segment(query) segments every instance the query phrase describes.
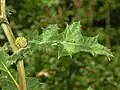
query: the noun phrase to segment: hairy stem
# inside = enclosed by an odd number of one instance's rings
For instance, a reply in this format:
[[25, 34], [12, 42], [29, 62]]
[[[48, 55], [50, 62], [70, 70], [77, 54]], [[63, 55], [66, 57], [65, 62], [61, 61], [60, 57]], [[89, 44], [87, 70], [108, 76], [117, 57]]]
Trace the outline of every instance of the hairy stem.
[[[27, 88], [26, 87], [26, 83], [25, 74], [23, 60], [18, 60], [17, 64], [17, 68], [19, 77], [19, 90], [26, 90]], [[10, 25], [7, 23], [3, 23], [1, 24], [5, 34], [11, 46], [14, 53], [18, 51], [18, 49], [15, 44], [14, 41], [15, 43], [15, 38], [12, 32]], [[0, 0], [0, 6], [1, 4], [0, 9], [1, 9], [0, 12], [1, 15], [0, 16], [5, 19], [8, 19], [6, 18], [5, 5], [5, 0]]]

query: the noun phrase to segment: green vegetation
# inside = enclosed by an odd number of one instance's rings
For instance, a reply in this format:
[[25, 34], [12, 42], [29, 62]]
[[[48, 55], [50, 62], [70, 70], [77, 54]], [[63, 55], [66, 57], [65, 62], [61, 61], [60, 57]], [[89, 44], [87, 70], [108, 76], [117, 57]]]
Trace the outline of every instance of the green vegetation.
[[[10, 0], [6, 2], [7, 4], [5, 9], [3, 2], [1, 5], [0, 11], [1, 15], [0, 20], [1, 25], [0, 36], [0, 86], [0, 90], [119, 90], [120, 88], [119, 57], [120, 59], [119, 50], [119, 31], [120, 33], [119, 24], [119, 19], [118, 15], [120, 0], [16, 0]], [[1, 3], [3, 1], [5, 0], [0, 0]]]

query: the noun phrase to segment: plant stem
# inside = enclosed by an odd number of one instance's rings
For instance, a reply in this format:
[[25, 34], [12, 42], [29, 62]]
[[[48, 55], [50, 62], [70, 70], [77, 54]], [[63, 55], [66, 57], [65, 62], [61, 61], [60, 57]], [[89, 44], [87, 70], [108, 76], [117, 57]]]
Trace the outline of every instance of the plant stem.
[[110, 9], [109, 0], [106, 0], [105, 3], [105, 10], [106, 8], [105, 17], [106, 29], [106, 31], [108, 35], [106, 37], [106, 45], [109, 49], [111, 47], [110, 34]]
[[[23, 60], [18, 60], [17, 64], [17, 68], [19, 77], [19, 90], [27, 90], [26, 85], [25, 73], [24, 69], [24, 65]], [[16, 46], [14, 42], [15, 42], [15, 38], [12, 32], [10, 25], [7, 23], [3, 23], [1, 24], [5, 34], [11, 46], [14, 53], [18, 51], [19, 50]], [[0, 6], [1, 4], [0, 8], [1, 10], [0, 11], [1, 17], [7, 19], [6, 17], [5, 6], [5, 0], [0, 0]]]
[[25, 73], [24, 69], [24, 65], [23, 60], [19, 60], [17, 63], [17, 67], [19, 78], [19, 82], [20, 90], [27, 90], [26, 83]]
[[96, 0], [88, 0], [88, 25], [90, 29], [92, 28], [93, 24], [93, 22], [95, 14], [94, 8], [96, 3]]

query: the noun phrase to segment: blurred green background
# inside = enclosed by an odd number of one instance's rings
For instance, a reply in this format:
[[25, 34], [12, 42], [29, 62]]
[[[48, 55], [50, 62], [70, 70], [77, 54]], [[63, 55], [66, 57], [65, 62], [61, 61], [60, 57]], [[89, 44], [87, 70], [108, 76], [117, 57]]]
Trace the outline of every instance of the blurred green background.
[[[25, 63], [26, 75], [29, 77], [34, 77], [39, 73], [43, 72], [49, 74], [49, 76], [45, 75], [40, 75], [36, 77], [40, 80], [38, 81], [45, 84], [41, 85], [41, 90], [120, 90], [120, 36], [120, 0], [8, 0], [6, 1], [7, 5], [7, 9], [6, 10], [9, 21], [12, 29], [16, 37], [19, 36], [23, 36], [29, 39], [31, 37], [35, 37], [30, 35], [36, 30], [39, 30], [39, 33], [41, 33], [42, 29], [50, 24], [57, 24], [61, 28], [65, 28], [66, 24], [70, 24], [75, 21], [81, 21], [82, 26], [81, 28], [83, 35], [90, 36], [100, 35], [99, 36], [99, 42], [109, 48], [110, 48], [115, 57], [110, 61], [104, 56], [100, 56], [94, 57], [88, 53], [85, 53], [81, 52], [73, 55], [73, 59], [72, 59], [68, 57], [63, 57], [58, 60], [56, 56], [57, 56], [56, 48], [54, 47], [47, 47], [47, 49], [42, 48], [44, 49], [39, 50], [37, 46], [35, 52], [35, 53], [29, 57], [26, 58]], [[7, 40], [2, 29], [0, 28], [0, 44], [2, 47]]]

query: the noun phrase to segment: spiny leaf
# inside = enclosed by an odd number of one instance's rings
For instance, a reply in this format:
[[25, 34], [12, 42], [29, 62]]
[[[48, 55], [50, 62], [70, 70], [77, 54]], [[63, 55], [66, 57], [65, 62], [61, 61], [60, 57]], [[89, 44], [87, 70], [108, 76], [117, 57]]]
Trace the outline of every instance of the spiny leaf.
[[39, 38], [39, 31], [37, 30], [31, 30], [28, 36], [28, 39], [31, 40]]
[[[77, 36], [82, 36], [80, 29], [80, 22], [75, 22], [77, 23], [73, 23], [73, 24], [69, 26], [68, 24], [64, 32], [60, 33], [63, 34], [61, 36], [63, 37], [60, 37], [66, 41], [76, 41], [76, 39], [80, 37]], [[74, 38], [74, 39], [73, 40], [73, 38]]]
[[56, 41], [56, 37], [58, 33], [58, 29], [59, 29], [57, 25], [56, 24], [54, 25], [50, 25], [45, 29], [43, 29], [43, 32], [41, 36], [40, 35], [41, 42], [45, 42], [52, 41], [55, 39]]
[[66, 28], [62, 33], [58, 34], [58, 29], [60, 29], [56, 26], [58, 25], [51, 25], [47, 27], [39, 37], [39, 39], [37, 39], [30, 41], [30, 43], [34, 43], [38, 45], [46, 44], [50, 46], [51, 45], [58, 45], [58, 58], [63, 57], [61, 56], [65, 56], [67, 55], [72, 56], [72, 54], [82, 51], [91, 53], [93, 56], [100, 55], [98, 54], [102, 55], [106, 55], [108, 57], [113, 57], [113, 56], [109, 49], [98, 43], [98, 36], [92, 37], [90, 37], [82, 36], [80, 28], [80, 22], [74, 22], [73, 24], [69, 25], [68, 24]]
[[59, 29], [57, 25], [56, 24], [54, 25], [50, 25], [45, 29], [43, 29], [43, 33], [40, 35], [39, 39], [35, 39], [28, 42], [32, 43], [35, 43], [40, 45], [43, 44], [51, 43], [52, 42], [58, 40], [58, 29]]
[[109, 57], [109, 56], [113, 56], [109, 49], [108, 49], [102, 45], [98, 43], [98, 36], [93, 37], [89, 37], [83, 36], [82, 35], [80, 31], [80, 22], [76, 22], [71, 25], [67, 26], [67, 27], [63, 33], [60, 34], [63, 34], [59, 36], [63, 36], [60, 38], [62, 38], [60, 42], [59, 41], [59, 46], [58, 57], [69, 55], [71, 56], [71, 55], [80, 51], [88, 52], [92, 53], [93, 56], [98, 55], [98, 54], [105, 55]]
[[[32, 43], [32, 44], [27, 46], [26, 48], [22, 48], [17, 52], [12, 55], [11, 55], [9, 59], [11, 60], [15, 60], [13, 61], [15, 62], [20, 59], [23, 59], [25, 54], [26, 53], [30, 51], [32, 49], [33, 52], [35, 48], [39, 49], [36, 47], [37, 46], [33, 44], [38, 44], [41, 45], [45, 44], [49, 45], [53, 43], [55, 44], [54, 41], [55, 43], [57, 39], [57, 42], [58, 40], [57, 36], [58, 38], [58, 29], [59, 29], [57, 25], [55, 24], [56, 25], [51, 25], [49, 26], [45, 29], [43, 29], [43, 33], [39, 36], [38, 35], [38, 31], [35, 31], [33, 34], [35, 38], [29, 38], [31, 39], [28, 44], [31, 43]], [[34, 35], [37, 34], [36, 36]]]

